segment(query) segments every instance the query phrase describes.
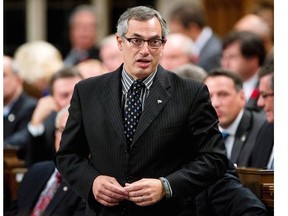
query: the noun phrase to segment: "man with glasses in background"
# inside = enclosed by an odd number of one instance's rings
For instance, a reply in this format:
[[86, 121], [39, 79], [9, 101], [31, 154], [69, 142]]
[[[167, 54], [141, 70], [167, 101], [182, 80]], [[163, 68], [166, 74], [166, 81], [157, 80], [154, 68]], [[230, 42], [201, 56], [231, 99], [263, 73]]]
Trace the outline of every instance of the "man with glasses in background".
[[266, 115], [266, 121], [258, 133], [253, 151], [251, 157], [250, 161], [249, 166], [259, 168], [274, 169], [274, 59], [269, 60], [268, 58], [268, 62], [263, 66], [259, 72], [260, 81], [259, 84], [259, 90], [260, 94], [257, 103], [258, 106], [262, 107]]
[[164, 69], [159, 64], [168, 31], [167, 24], [157, 10], [143, 6], [126, 9], [118, 21], [116, 38], [119, 48], [122, 53], [124, 63], [115, 72], [88, 79], [76, 85], [69, 110], [69, 116], [55, 160], [57, 168], [70, 185], [87, 203], [86, 215], [110, 216], [125, 215], [149, 216], [170, 215], [191, 215], [195, 214], [194, 199], [196, 194], [223, 176], [227, 169], [227, 160], [222, 136], [218, 128], [218, 121], [216, 113], [211, 103], [207, 87], [202, 83], [182, 78]]

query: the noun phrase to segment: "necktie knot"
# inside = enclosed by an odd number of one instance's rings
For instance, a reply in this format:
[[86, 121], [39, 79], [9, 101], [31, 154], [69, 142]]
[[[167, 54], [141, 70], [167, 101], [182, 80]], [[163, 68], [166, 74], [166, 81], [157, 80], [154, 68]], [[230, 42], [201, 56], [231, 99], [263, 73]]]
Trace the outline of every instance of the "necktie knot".
[[222, 132], [222, 136], [224, 140], [224, 141], [228, 138], [230, 134], [227, 132]]
[[140, 93], [143, 86], [144, 85], [142, 80], [136, 80], [132, 83], [131, 88], [132, 94], [135, 93]]

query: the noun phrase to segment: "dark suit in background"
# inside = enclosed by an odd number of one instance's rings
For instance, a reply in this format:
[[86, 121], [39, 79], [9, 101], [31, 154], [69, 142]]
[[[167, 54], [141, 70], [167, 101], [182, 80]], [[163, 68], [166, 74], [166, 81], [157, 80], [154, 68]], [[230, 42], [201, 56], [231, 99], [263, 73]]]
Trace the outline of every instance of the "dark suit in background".
[[211, 36], [200, 52], [198, 57], [198, 61], [196, 62], [195, 63], [209, 72], [212, 69], [220, 67], [220, 62], [222, 50], [222, 43], [220, 39], [219, 39], [213, 32]]
[[197, 208], [197, 216], [260, 216], [267, 216], [267, 211], [265, 206], [259, 199], [256, 195], [252, 193], [250, 189], [244, 187], [240, 182], [238, 177], [237, 172], [231, 161], [230, 160], [229, 166], [227, 172], [224, 177], [219, 180], [215, 183], [209, 186], [208, 189], [202, 192], [196, 197], [195, 201]]
[[[70, 114], [63, 134], [60, 148], [56, 155], [56, 164], [58, 169], [71, 185], [88, 203], [87, 215], [117, 215], [130, 213], [134, 215], [179, 215], [186, 210], [191, 208], [190, 201], [199, 192], [225, 173], [227, 160], [221, 135], [218, 129], [218, 122], [216, 114], [210, 102], [207, 86], [197, 82], [181, 78], [173, 73], [168, 72], [159, 66], [151, 88], [133, 140], [130, 152], [127, 151], [126, 140], [124, 133], [121, 100], [122, 91], [121, 82], [121, 73], [123, 68], [122, 66], [114, 72], [81, 81], [76, 85], [69, 110]], [[105, 207], [96, 201], [91, 190], [91, 186], [95, 178], [100, 175], [114, 176], [123, 187], [127, 182], [131, 183], [144, 178], [158, 178], [162, 176], [167, 178], [173, 190], [173, 199], [163, 199], [154, 205], [144, 207], [140, 207], [131, 202], [124, 201], [115, 207]]]
[[10, 145], [20, 147], [20, 148], [24, 147], [25, 131], [27, 127], [27, 125], [30, 120], [34, 110], [37, 103], [36, 99], [29, 96], [26, 93], [22, 92], [11, 108], [8, 114], [4, 116], [4, 146], [6, 146]]
[[259, 113], [247, 108], [245, 108], [243, 114], [243, 115], [239, 124], [236, 132], [233, 146], [230, 159], [233, 163], [235, 163], [239, 166], [247, 166], [250, 157], [256, 141], [256, 137], [258, 133], [258, 132], [265, 121], [265, 117], [260, 113]]
[[[48, 181], [55, 170], [55, 166], [53, 161], [46, 161], [44, 162], [36, 163], [31, 167], [25, 175], [20, 185], [17, 197], [17, 200], [13, 204], [8, 212], [6, 212], [5, 216], [19, 215], [20, 216], [27, 216], [31, 215], [31, 212], [36, 204], [42, 191], [43, 191]], [[43, 216], [79, 216], [84, 215], [85, 208], [85, 204], [81, 197], [74, 193], [68, 185], [63, 179], [61, 184], [53, 198], [43, 213]]]
[[25, 160], [26, 166], [30, 167], [32, 165], [37, 162], [45, 161], [48, 160], [52, 160], [54, 159], [55, 151], [55, 120], [57, 112], [52, 112], [47, 118], [44, 122], [44, 127], [45, 129], [43, 134], [35, 137], [27, 130], [26, 140], [27, 150]]
[[251, 155], [251, 157], [248, 166], [258, 168], [266, 168], [270, 158], [274, 144], [274, 123], [271, 123], [265, 122], [257, 135], [255, 146]]

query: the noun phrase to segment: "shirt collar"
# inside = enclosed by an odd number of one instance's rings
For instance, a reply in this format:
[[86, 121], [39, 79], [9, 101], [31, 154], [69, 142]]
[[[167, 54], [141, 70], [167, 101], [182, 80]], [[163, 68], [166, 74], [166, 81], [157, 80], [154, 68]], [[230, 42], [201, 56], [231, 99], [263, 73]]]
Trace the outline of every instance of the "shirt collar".
[[205, 27], [200, 34], [196, 40], [195, 39], [194, 46], [194, 53], [195, 55], [199, 55], [201, 51], [210, 38], [211, 38], [212, 34], [212, 29], [209, 27]]
[[[123, 88], [122, 89], [123, 93], [126, 94], [129, 90], [134, 80], [125, 70], [123, 67], [122, 74], [122, 80], [121, 78]], [[147, 77], [143, 80], [143, 83], [148, 90], [149, 90], [153, 83], [153, 80], [157, 72], [157, 69]]]
[[244, 109], [242, 109], [239, 113], [235, 120], [233, 122], [229, 127], [225, 128], [225, 129], [220, 126], [219, 125], [219, 129], [222, 133], [224, 131], [228, 133], [230, 134], [228, 135], [235, 136], [237, 129], [242, 118], [244, 111]]

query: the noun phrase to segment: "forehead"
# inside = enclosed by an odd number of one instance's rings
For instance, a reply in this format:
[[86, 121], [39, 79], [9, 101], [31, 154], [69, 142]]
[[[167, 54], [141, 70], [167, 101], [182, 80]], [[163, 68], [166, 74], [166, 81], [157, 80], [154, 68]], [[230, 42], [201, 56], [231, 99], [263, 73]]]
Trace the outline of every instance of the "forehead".
[[209, 77], [205, 80], [205, 84], [208, 86], [209, 90], [213, 88], [215, 90], [219, 89], [223, 90], [224, 89], [234, 89], [235, 87], [233, 80], [231, 78], [224, 76], [217, 76], [213, 77]]
[[147, 36], [157, 36], [157, 35], [161, 37], [162, 35], [162, 31], [160, 21], [155, 17], [152, 18], [147, 20], [141, 21], [133, 19], [130, 19], [128, 22], [128, 31], [127, 33], [131, 35], [139, 35], [144, 37]]

